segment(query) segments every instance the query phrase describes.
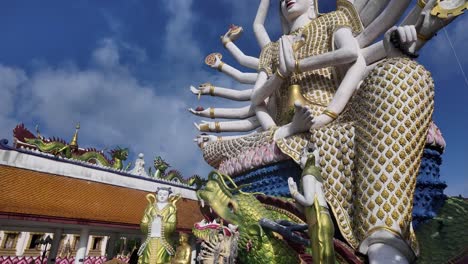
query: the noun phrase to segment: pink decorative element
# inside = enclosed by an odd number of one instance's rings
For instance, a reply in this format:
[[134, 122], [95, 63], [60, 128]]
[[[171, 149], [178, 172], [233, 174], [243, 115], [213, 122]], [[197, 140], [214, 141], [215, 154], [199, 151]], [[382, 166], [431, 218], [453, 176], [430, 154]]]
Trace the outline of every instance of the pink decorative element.
[[235, 176], [252, 169], [254, 169], [280, 161], [288, 159], [289, 157], [281, 152], [274, 142], [267, 144], [251, 149], [247, 150], [241, 153], [236, 157], [223, 161], [220, 165], [218, 169], [221, 173], [226, 174], [231, 176]]
[[435, 147], [439, 147], [443, 150], [445, 149], [446, 145], [446, 143], [439, 128], [438, 128], [434, 122], [431, 122], [429, 128], [427, 136], [426, 145], [434, 146]]
[[[37, 264], [41, 264], [41, 257], [39, 256], [34, 257], [28, 256], [0, 256], [0, 264], [28, 264], [32, 263]], [[104, 256], [100, 256], [98, 257], [86, 257], [84, 263], [87, 264], [102, 264], [108, 259]], [[63, 258], [57, 257], [55, 261], [56, 264], [73, 264], [75, 261], [75, 257]], [[120, 257], [119, 260], [123, 261], [128, 263], [129, 257]], [[47, 263], [47, 257], [45, 257], [42, 263], [44, 264]]]

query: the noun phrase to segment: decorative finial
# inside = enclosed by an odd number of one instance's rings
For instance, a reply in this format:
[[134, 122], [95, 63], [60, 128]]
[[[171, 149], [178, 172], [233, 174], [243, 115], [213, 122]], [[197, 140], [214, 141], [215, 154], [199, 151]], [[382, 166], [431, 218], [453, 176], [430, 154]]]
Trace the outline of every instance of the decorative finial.
[[70, 143], [70, 146], [76, 147], [77, 149], [78, 145], [78, 130], [80, 129], [80, 125], [79, 122], [76, 126], [76, 129], [73, 137]]
[[36, 137], [40, 139], [42, 138], [42, 137], [39, 130], [39, 125], [35, 125], [37, 126], [35, 127], [37, 136]]

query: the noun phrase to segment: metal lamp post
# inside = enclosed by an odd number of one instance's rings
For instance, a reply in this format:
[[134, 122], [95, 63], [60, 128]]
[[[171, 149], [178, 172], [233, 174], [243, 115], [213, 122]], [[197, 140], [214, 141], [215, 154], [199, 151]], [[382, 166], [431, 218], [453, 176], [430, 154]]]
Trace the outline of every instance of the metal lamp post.
[[43, 238], [36, 240], [35, 243], [37, 245], [45, 245], [45, 248], [42, 254], [41, 261], [42, 264], [44, 260], [44, 259], [48, 249], [47, 249], [49, 244], [52, 244], [52, 238], [48, 235], [45, 239]]

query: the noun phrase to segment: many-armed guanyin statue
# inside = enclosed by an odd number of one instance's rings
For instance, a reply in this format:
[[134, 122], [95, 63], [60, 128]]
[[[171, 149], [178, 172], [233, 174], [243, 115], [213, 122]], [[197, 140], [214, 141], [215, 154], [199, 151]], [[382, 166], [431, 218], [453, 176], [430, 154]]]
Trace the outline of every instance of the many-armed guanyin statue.
[[156, 192], [156, 196], [152, 194], [147, 195], [148, 204], [143, 215], [140, 225], [142, 232], [146, 234], [146, 239], [141, 246], [138, 252], [139, 258], [138, 263], [143, 264], [150, 264], [171, 263], [171, 258], [175, 253], [172, 240], [172, 236], [176, 228], [177, 214], [176, 202], [180, 199], [180, 195], [172, 195], [172, 191], [171, 188], [159, 187]]
[[[190, 88], [194, 94], [216, 96], [238, 101], [250, 101], [249, 105], [238, 108], [210, 108], [198, 111], [190, 109], [192, 113], [203, 117], [231, 119], [231, 121], [204, 122], [195, 125], [201, 132], [253, 132], [249, 134], [230, 136], [201, 135], [196, 140], [202, 149], [205, 161], [222, 171], [246, 171], [276, 162], [287, 157], [299, 162], [302, 149], [312, 143], [318, 154], [318, 163], [322, 170], [324, 197], [336, 220], [340, 233], [351, 247], [369, 257], [370, 263], [395, 261], [401, 263], [412, 262], [418, 254], [418, 244], [411, 225], [412, 201], [421, 157], [434, 106], [434, 87], [430, 72], [414, 60], [418, 50], [442, 28], [452, 21], [468, 7], [467, 0], [417, 1], [399, 27], [393, 27], [410, 4], [411, 0], [337, 0], [337, 10], [326, 14], [320, 14], [315, 0], [280, 0], [278, 6], [284, 35], [273, 43], [263, 25], [270, 5], [270, 0], [261, 0], [254, 24], [254, 32], [262, 50], [259, 58], [246, 55], [233, 43], [242, 31], [233, 26], [222, 38], [223, 44], [241, 65], [258, 71], [254, 73], [244, 73], [221, 61], [221, 56], [215, 54], [206, 59], [207, 64], [243, 83], [253, 84], [253, 88], [241, 91], [206, 84]], [[377, 41], [383, 34], [385, 39]]]

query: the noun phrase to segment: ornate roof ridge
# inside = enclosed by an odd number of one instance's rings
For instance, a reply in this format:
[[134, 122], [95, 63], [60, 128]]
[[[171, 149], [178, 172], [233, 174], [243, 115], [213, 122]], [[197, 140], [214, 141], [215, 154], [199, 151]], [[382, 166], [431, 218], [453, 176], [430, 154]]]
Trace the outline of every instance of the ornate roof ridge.
[[175, 187], [179, 187], [191, 190], [195, 190], [195, 188], [187, 184], [180, 182], [172, 181], [159, 178], [152, 178], [140, 176], [130, 173], [122, 169], [117, 169], [110, 167], [105, 166], [74, 159], [69, 159], [62, 157], [53, 155], [48, 153], [42, 152], [36, 149], [29, 149], [24, 146], [16, 147], [8, 146], [8, 139], [0, 139], [0, 150], [14, 151], [28, 155], [31, 155], [55, 161], [66, 163], [88, 168], [121, 175], [126, 177], [135, 178], [158, 183], [171, 185]]

